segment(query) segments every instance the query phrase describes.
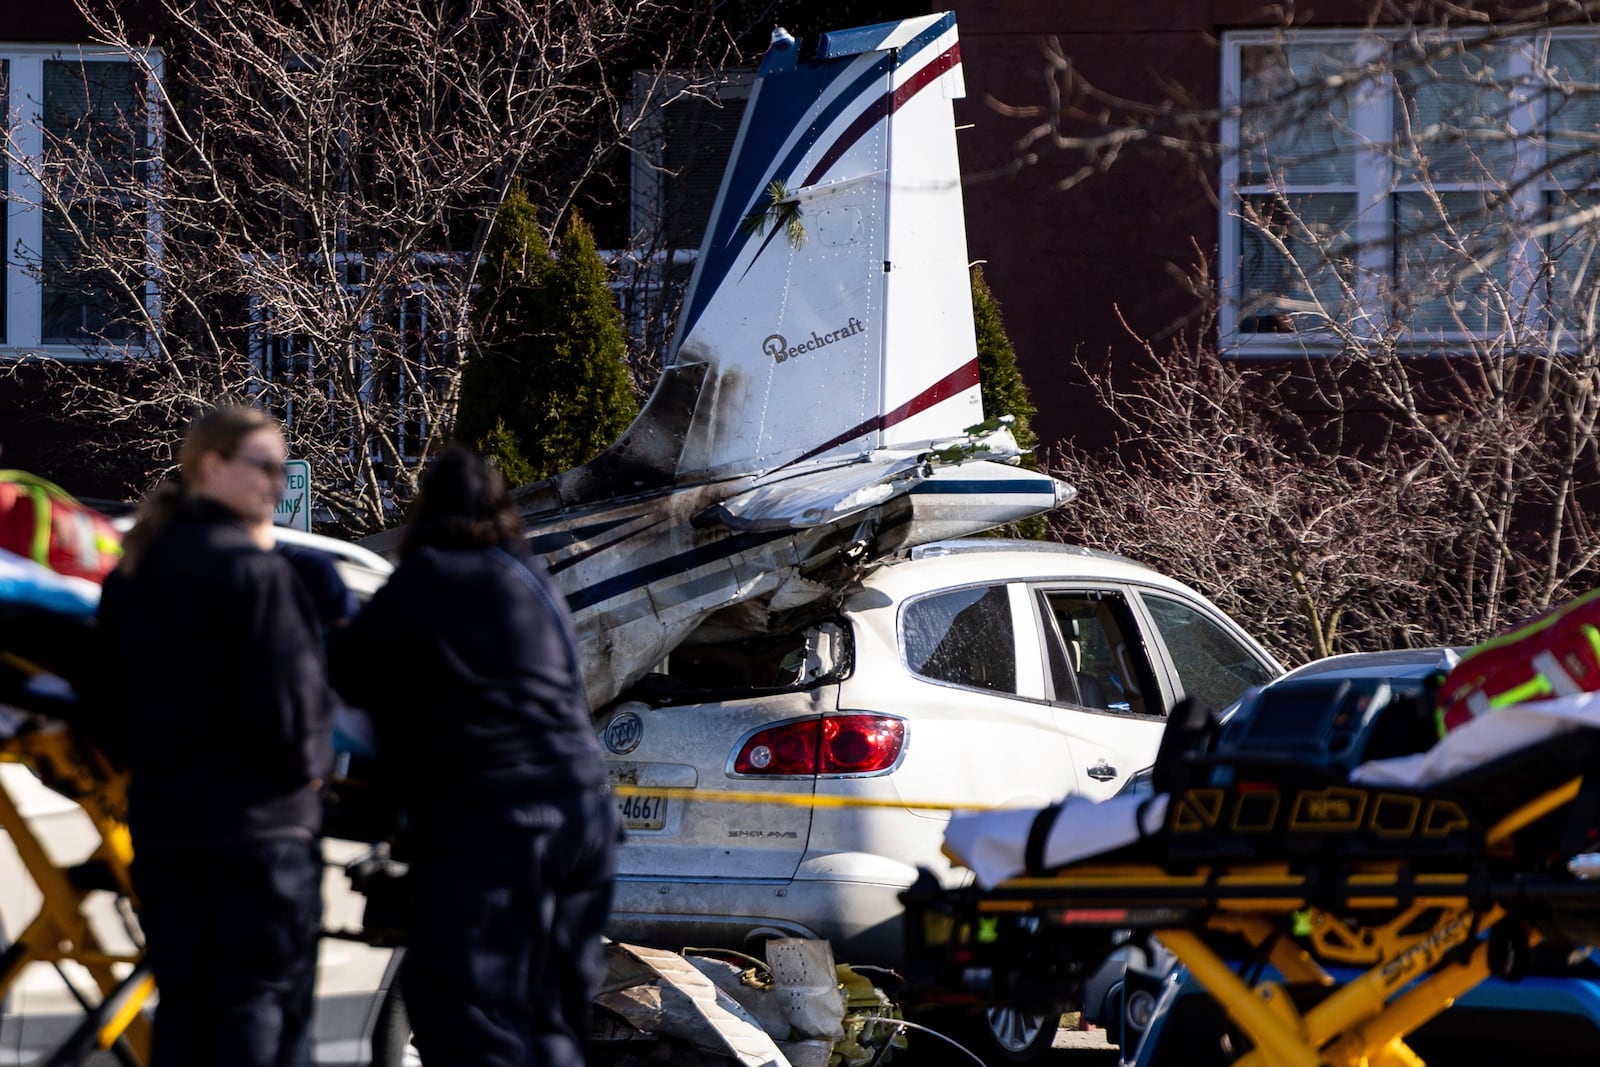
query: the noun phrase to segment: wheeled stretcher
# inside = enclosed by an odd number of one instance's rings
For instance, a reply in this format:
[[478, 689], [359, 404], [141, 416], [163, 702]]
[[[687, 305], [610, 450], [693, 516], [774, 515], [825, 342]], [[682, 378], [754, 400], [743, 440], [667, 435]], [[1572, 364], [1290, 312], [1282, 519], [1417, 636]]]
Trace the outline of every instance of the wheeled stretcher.
[[[0, 774], [0, 833], [6, 835], [39, 895], [39, 909], [8, 944], [0, 940], [0, 1004], [19, 985], [29, 964], [80, 964], [98, 990], [98, 1000], [81, 980], [62, 979], [82, 1010], [81, 1020], [33, 1067], [73, 1067], [103, 1049], [127, 1067], [148, 1063], [152, 1030], [147, 1006], [156, 990], [137, 920], [138, 902], [131, 876], [133, 853], [127, 822], [128, 772], [111, 762], [74, 722], [79, 712], [60, 679], [36, 664], [4, 649], [0, 641], [0, 763], [24, 766], [44, 785], [82, 809], [69, 826], [71, 861], [57, 861], [60, 841], [45, 842]], [[389, 860], [386, 844], [358, 858], [345, 869], [354, 887], [368, 896], [362, 928], [324, 931], [324, 935], [388, 947], [404, 942], [403, 866]], [[360, 783], [340, 780], [328, 804], [329, 827], [355, 841], [381, 842], [393, 815]], [[43, 692], [32, 686], [36, 680], [48, 680]]]
[[[132, 853], [126, 821], [126, 772], [117, 770], [63, 720], [10, 707], [0, 708], [0, 762], [23, 764], [53, 790], [75, 801], [86, 815], [96, 842], [87, 858], [64, 866], [56, 861], [36, 835], [9, 792], [0, 783], [0, 824], [43, 899], [37, 915], [17, 934], [0, 957], [0, 1000], [4, 999], [29, 964], [75, 962], [88, 972], [102, 996], [98, 1002], [81, 1001], [84, 1017], [73, 1033], [39, 1067], [59, 1067], [80, 1062], [97, 1049], [111, 1050], [123, 1064], [136, 1065], [148, 1061], [151, 1028], [141, 1011], [154, 990], [136, 923], [131, 920], [137, 905], [130, 876]], [[108, 893], [113, 899], [109, 911], [123, 918], [125, 937], [112, 944], [92, 920], [91, 895]], [[0, 653], [0, 669], [13, 684], [20, 664], [9, 653]]]
[[[1600, 697], [1588, 696], [1499, 711], [1462, 729], [1428, 752], [1348, 770], [1323, 759], [1217, 744], [1218, 727], [1198, 708], [1176, 711], [1153, 774], [1154, 793], [1094, 805], [1072, 802], [1040, 812], [959, 816], [952, 821], [946, 851], [979, 872], [977, 885], [943, 890], [929, 875], [905, 895], [911, 955], [927, 984], [1040, 1012], [1074, 1008], [1085, 977], [1129, 931], [1155, 935], [1213, 995], [1245, 1038], [1240, 1064], [1286, 1067], [1420, 1064], [1404, 1038], [1488, 976], [1517, 977], [1532, 946], [1541, 942], [1577, 947], [1600, 942], [1600, 798]], [[1329, 972], [1354, 966], [1358, 976], [1338, 983]]]
[[98, 1000], [78, 982], [65, 981], [83, 1010], [82, 1019], [63, 1042], [38, 1062], [43, 1067], [77, 1064], [97, 1050], [109, 1050], [123, 1064], [137, 1065], [149, 1059], [150, 1025], [141, 1010], [155, 991], [135, 916], [137, 903], [130, 876], [132, 851], [126, 816], [128, 778], [73, 723], [82, 714], [68, 679], [84, 679], [96, 670], [89, 633], [100, 590], [96, 582], [51, 570], [0, 550], [0, 763], [26, 767], [43, 785], [78, 804], [83, 817], [74, 819], [73, 838], [86, 835], [71, 862], [58, 859], [40, 838], [0, 776], [0, 827], [38, 892], [39, 910], [18, 927], [3, 931], [12, 937], [0, 955], [0, 1003], [18, 986], [29, 964], [80, 965], [99, 994]]

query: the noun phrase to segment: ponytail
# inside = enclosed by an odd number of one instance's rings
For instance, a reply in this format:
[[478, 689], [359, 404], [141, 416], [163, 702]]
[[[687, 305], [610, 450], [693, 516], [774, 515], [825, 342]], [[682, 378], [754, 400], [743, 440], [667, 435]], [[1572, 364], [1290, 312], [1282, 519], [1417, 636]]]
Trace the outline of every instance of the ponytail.
[[135, 573], [146, 549], [171, 522], [186, 494], [184, 488], [178, 481], [169, 479], [158, 486], [144, 497], [137, 510], [135, 524], [122, 538], [122, 555], [117, 569], [129, 577]]

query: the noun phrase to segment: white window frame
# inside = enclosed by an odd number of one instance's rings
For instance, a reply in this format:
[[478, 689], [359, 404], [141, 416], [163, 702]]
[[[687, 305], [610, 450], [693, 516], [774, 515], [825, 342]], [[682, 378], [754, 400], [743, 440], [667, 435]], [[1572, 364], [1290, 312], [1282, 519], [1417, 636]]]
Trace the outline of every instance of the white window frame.
[[[1221, 83], [1221, 188], [1218, 242], [1218, 334], [1220, 351], [1235, 357], [1273, 357], [1334, 352], [1339, 346], [1336, 339], [1322, 332], [1240, 333], [1240, 318], [1243, 281], [1240, 200], [1244, 196], [1275, 191], [1266, 185], [1241, 185], [1240, 107], [1243, 87], [1242, 50], [1254, 46], [1312, 46], [1384, 51], [1403, 39], [1405, 30], [1380, 28], [1373, 30], [1226, 31], [1223, 35]], [[1524, 136], [1542, 128], [1546, 93], [1538, 84], [1530, 54], [1545, 54], [1551, 39], [1591, 41], [1600, 52], [1600, 32], [1588, 28], [1548, 30], [1502, 39], [1507, 70], [1496, 77], [1513, 87], [1509, 122], [1517, 134], [1510, 172], [1496, 185], [1516, 189], [1507, 206], [1520, 234], [1507, 249], [1509, 287], [1515, 295], [1528, 296], [1538, 283], [1539, 239], [1524, 232], [1543, 221], [1545, 194], [1561, 185], [1550, 180], [1526, 181], [1543, 166], [1542, 139]], [[1396, 279], [1394, 211], [1397, 196], [1417, 186], [1404, 180], [1379, 152], [1356, 149], [1356, 258], [1354, 286], [1361, 299], [1362, 317], [1351, 324], [1358, 332], [1385, 329], [1389, 313], [1379, 296], [1384, 284]], [[1359, 145], [1383, 146], [1393, 142], [1393, 81], [1387, 74], [1355, 97], [1351, 126]], [[1434, 349], [1473, 337], [1456, 331], [1418, 331], [1411, 335], [1410, 347]], [[1314, 192], [1314, 186], [1298, 185], [1287, 189]], [[1461, 189], [1486, 188], [1483, 184], [1461, 183]], [[1528, 305], [1544, 313], [1536, 299]], [[1448, 39], [1462, 40], [1467, 34], [1457, 33]], [[1441, 193], [1451, 189], [1441, 181]]]
[[[11, 358], [46, 357], [70, 361], [102, 361], [146, 354], [156, 339], [122, 345], [43, 344], [43, 286], [32, 263], [17, 261], [19, 247], [34, 258], [42, 252], [43, 224], [39, 187], [25, 170], [6, 159], [6, 246], [3, 250], [5, 296], [4, 321], [0, 323], [0, 356]], [[10, 139], [18, 156], [38, 159], [44, 146], [43, 120], [44, 68], [47, 61], [136, 62], [119, 49], [70, 44], [44, 45], [0, 43], [0, 59], [8, 69], [4, 134]], [[145, 301], [152, 322], [161, 322], [161, 301], [158, 280], [160, 249], [159, 181], [160, 177], [162, 52], [152, 49], [138, 54], [152, 74], [147, 94], [146, 145], [158, 171], [147, 185], [144, 207], [149, 255], [146, 266]]]

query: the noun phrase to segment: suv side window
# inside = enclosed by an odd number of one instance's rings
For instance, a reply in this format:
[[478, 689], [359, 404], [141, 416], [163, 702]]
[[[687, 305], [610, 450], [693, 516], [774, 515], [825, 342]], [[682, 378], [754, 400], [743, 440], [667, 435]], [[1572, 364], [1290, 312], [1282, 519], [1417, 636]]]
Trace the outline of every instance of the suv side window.
[[1016, 652], [1008, 593], [1004, 586], [966, 588], [924, 597], [908, 604], [902, 612], [902, 645], [910, 671], [925, 678], [973, 688], [1012, 693], [1016, 690]]
[[1186, 693], [1219, 712], [1233, 703], [1248, 686], [1266, 684], [1274, 675], [1226, 629], [1193, 606], [1183, 602], [1147, 592], [1143, 597]]
[[1139, 637], [1134, 615], [1126, 599], [1118, 593], [1098, 591], [1045, 591], [1040, 592], [1055, 700], [1094, 709], [1152, 715], [1164, 715], [1159, 689]]

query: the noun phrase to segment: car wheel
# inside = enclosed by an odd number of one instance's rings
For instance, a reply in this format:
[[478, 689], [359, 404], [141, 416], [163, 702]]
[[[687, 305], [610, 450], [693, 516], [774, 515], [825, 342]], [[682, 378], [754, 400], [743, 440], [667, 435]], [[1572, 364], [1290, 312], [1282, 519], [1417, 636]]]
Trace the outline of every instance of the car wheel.
[[913, 1062], [926, 1067], [1002, 1067], [1039, 1062], [1051, 1051], [1060, 1023], [1060, 1015], [1036, 1015], [1005, 1008], [996, 1008], [975, 1012], [956, 1012], [924, 1006], [909, 1009], [907, 1019], [934, 1034], [925, 1035], [914, 1030], [910, 1036]]
[[378, 1015], [372, 1039], [372, 1067], [421, 1067], [421, 1059], [411, 1040], [412, 1031], [402, 992], [397, 982], [390, 987]]
[[1060, 1014], [1041, 1015], [1028, 1013], [1012, 1008], [997, 1007], [988, 1009], [979, 1017], [982, 1047], [973, 1049], [988, 1063], [1030, 1063], [1047, 1053], [1053, 1046], [1060, 1024]]

